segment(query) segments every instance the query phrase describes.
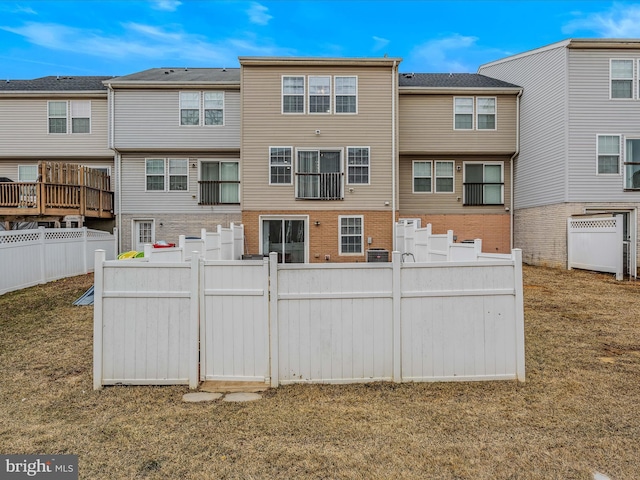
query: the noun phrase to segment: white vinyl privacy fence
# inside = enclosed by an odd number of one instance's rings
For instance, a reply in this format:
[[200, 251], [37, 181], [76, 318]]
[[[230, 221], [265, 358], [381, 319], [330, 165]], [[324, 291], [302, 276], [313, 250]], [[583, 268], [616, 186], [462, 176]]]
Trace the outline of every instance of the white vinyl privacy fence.
[[622, 280], [624, 275], [623, 228], [623, 216], [594, 217], [569, 217], [567, 224], [567, 249], [568, 269], [575, 268], [616, 274], [616, 280]]
[[70, 229], [63, 228], [49, 229], [42, 227], [37, 229], [0, 231], [0, 263], [2, 270], [0, 277], [0, 295], [8, 292], [67, 277], [89, 273], [93, 270], [95, 259], [94, 251], [99, 249], [104, 250], [107, 259], [115, 259], [117, 235], [106, 232], [84, 228]]
[[278, 264], [276, 253], [267, 260], [212, 261], [194, 257], [190, 261], [165, 263], [106, 261], [102, 252], [96, 253], [94, 325], [94, 389], [110, 384], [188, 384], [194, 389], [201, 380], [263, 381], [273, 386], [301, 382], [345, 383], [379, 381], [427, 381], [525, 379], [521, 251], [515, 250], [512, 255], [477, 261], [416, 263], [402, 262], [400, 252], [394, 252], [392, 263], [316, 264]]

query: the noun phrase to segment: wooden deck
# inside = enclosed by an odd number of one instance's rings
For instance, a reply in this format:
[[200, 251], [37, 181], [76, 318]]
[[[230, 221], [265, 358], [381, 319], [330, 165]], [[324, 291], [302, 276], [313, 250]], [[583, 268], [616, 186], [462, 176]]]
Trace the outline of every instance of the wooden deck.
[[110, 177], [106, 174], [97, 170], [77, 164], [53, 162], [38, 162], [38, 182], [6, 182], [0, 183], [0, 218], [17, 217], [21, 218], [50, 217], [73, 215], [81, 215], [92, 218], [113, 218], [113, 194], [111, 190]]

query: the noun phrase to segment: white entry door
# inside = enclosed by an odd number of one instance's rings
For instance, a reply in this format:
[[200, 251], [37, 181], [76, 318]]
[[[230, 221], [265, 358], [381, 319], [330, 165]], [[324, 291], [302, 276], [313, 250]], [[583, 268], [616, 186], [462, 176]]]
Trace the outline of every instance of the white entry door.
[[152, 244], [155, 243], [155, 235], [154, 220], [134, 220], [134, 239], [133, 246], [136, 251], [144, 251], [144, 245], [148, 243]]

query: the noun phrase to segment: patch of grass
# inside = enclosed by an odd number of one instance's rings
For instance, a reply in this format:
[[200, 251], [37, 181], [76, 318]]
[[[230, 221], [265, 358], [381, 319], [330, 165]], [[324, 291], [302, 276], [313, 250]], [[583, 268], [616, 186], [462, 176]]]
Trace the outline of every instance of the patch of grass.
[[616, 480], [638, 478], [640, 425], [640, 321], [638, 317], [639, 283], [617, 282], [610, 276], [586, 272], [524, 267], [527, 382], [391, 384], [383, 383], [348, 385], [294, 385], [267, 391], [260, 402], [187, 404], [180, 400], [187, 387], [110, 387], [98, 392], [92, 390], [92, 308], [71, 305], [92, 283], [92, 276], [76, 277], [0, 296], [0, 452], [10, 454], [78, 454], [81, 478], [99, 479], [310, 478], [380, 479], [399, 478], [488, 479], [590, 478], [596, 470]]

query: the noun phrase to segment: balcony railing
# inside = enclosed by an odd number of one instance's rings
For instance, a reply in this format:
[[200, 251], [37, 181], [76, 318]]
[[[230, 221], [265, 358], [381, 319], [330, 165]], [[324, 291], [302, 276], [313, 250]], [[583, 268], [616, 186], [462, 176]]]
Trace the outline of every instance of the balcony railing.
[[[467, 206], [496, 205], [500, 205], [503, 203], [502, 196], [504, 183], [495, 183], [488, 182], [484, 183], [464, 183], [464, 205]], [[494, 199], [495, 195], [487, 195], [486, 189], [488, 186], [492, 191], [499, 187], [499, 197], [498, 201], [490, 201]], [[491, 199], [489, 202], [487, 196]]]
[[52, 162], [39, 162], [38, 167], [38, 182], [0, 182], [0, 215], [13, 216], [40, 216], [83, 215], [88, 217], [113, 218], [113, 193], [110, 188], [110, 179], [107, 174], [81, 165]]
[[220, 181], [209, 180], [205, 181], [199, 181], [200, 196], [199, 205], [239, 205], [239, 193], [238, 195], [240, 181]]
[[296, 173], [297, 189], [296, 198], [301, 199], [334, 200], [339, 200], [343, 199], [342, 182], [342, 172], [328, 172], [326, 173]]

